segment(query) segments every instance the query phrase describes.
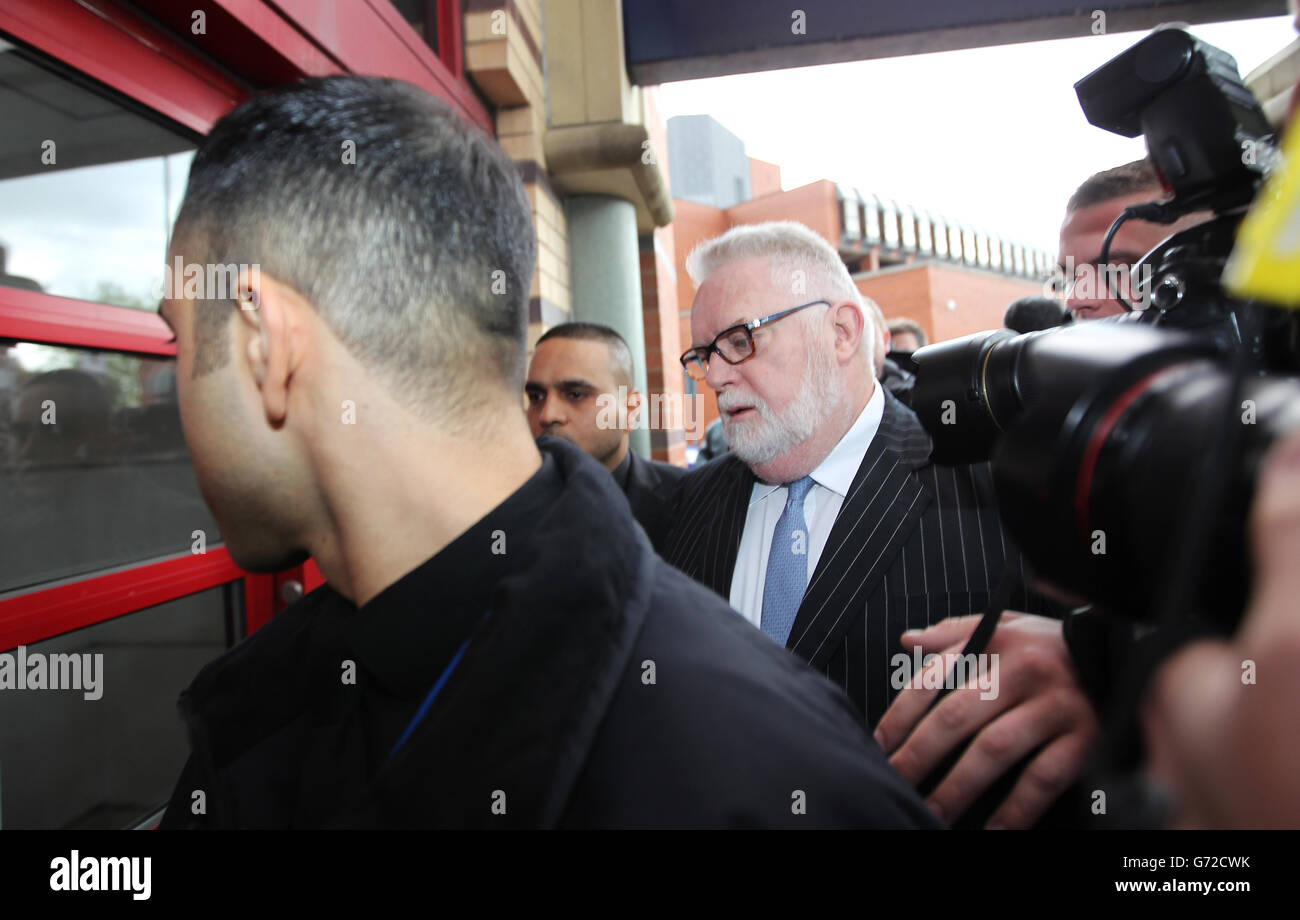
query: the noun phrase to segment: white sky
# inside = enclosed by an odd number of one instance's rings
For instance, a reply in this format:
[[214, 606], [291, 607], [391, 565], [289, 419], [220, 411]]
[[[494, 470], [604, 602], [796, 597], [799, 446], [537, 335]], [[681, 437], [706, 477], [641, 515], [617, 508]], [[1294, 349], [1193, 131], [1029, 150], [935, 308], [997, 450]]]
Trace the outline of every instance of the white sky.
[[[972, 224], [976, 227], [1056, 253], [1059, 227], [1065, 202], [1081, 181], [1096, 171], [1136, 159], [1146, 152], [1141, 138], [1126, 139], [1088, 125], [1079, 107], [1072, 84], [1141, 39], [1143, 31], [785, 70], [666, 84], [659, 89], [661, 117], [708, 113], [745, 142], [747, 155], [780, 165], [787, 190], [819, 179], [829, 179]], [[1188, 31], [1235, 56], [1243, 77], [1297, 37], [1290, 17], [1193, 26]]]

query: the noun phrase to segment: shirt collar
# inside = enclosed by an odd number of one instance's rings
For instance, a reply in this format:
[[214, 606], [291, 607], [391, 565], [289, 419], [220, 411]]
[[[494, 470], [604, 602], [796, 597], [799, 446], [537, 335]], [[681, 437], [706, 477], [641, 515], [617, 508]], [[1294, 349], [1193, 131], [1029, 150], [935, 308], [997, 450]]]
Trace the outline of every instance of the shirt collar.
[[867, 451], [881, 424], [884, 406], [883, 386], [876, 381], [871, 397], [855, 422], [819, 466], [810, 474], [815, 482], [843, 497], [847, 497], [854, 478], [861, 465]]

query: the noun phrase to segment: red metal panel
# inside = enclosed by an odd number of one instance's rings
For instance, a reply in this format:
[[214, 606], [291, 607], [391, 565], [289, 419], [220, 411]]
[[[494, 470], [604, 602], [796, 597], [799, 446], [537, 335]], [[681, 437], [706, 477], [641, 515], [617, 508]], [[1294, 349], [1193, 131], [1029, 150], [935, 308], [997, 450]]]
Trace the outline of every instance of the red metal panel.
[[166, 356], [175, 356], [177, 347], [167, 341], [172, 337], [163, 320], [153, 312], [100, 304], [0, 286], [0, 338]]
[[304, 591], [309, 593], [326, 582], [314, 559], [309, 559], [303, 566], [303, 577]]
[[457, 80], [463, 80], [463, 53], [461, 0], [437, 0], [438, 16], [439, 57]]
[[197, 132], [206, 134], [214, 122], [246, 97], [245, 91], [196, 54], [177, 44], [171, 37], [125, 7], [110, 0], [6, 0], [0, 7], [0, 30]]
[[[8, 649], [42, 640], [115, 617], [134, 612], [244, 577], [245, 573], [234, 564], [223, 546], [200, 555], [188, 554], [51, 587], [0, 597], [0, 649]], [[254, 605], [254, 591], [247, 593], [250, 611]]]
[[388, 0], [359, 0], [355, 2], [326, 4], [310, 0], [275, 0], [275, 6], [300, 30], [323, 48], [328, 48], [347, 70], [354, 73], [388, 76], [408, 81], [448, 101], [469, 120], [490, 134], [494, 132], [491, 117], [466, 84], [457, 78], [401, 16]]
[[249, 574], [244, 577], [245, 591], [245, 619], [246, 633], [251, 634], [271, 620], [277, 610], [275, 591], [275, 576], [270, 574]]
[[272, 85], [294, 81], [304, 76], [321, 76], [340, 73], [343, 69], [327, 48], [320, 48], [286, 21], [274, 8], [259, 0], [205, 0], [202, 6], [205, 13], [204, 30], [201, 34], [193, 34], [193, 5], [172, 0], [133, 0], [136, 4], [190, 44], [219, 61], [233, 73], [255, 85]]

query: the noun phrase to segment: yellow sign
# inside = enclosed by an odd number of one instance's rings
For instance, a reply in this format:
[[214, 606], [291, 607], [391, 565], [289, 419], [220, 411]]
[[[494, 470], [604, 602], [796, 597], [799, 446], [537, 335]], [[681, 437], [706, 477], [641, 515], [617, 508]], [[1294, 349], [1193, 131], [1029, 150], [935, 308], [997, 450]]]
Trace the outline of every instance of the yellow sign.
[[[1225, 267], [1223, 282], [1228, 291], [1235, 296], [1300, 309], [1300, 118], [1295, 118], [1282, 145], [1283, 162], [1272, 173], [1243, 221], [1238, 233], [1236, 245]], [[1242, 156], [1252, 155], [1248, 149]]]

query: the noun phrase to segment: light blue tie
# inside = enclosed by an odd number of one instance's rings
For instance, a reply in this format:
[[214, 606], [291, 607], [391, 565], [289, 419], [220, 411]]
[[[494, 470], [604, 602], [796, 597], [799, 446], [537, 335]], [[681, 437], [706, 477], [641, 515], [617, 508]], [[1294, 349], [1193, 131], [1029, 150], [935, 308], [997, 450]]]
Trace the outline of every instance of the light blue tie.
[[788, 484], [788, 498], [783, 512], [776, 525], [769, 552], [764, 586], [761, 625], [763, 632], [785, 647], [807, 584], [808, 532], [804, 515], [804, 500], [815, 482], [808, 476]]

